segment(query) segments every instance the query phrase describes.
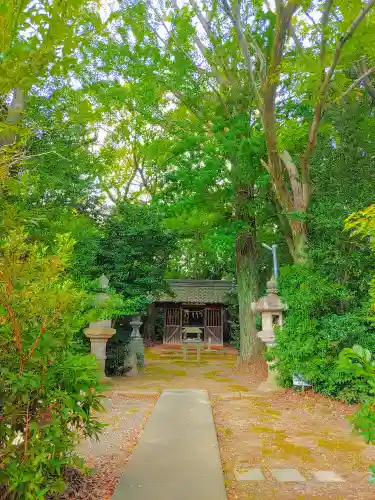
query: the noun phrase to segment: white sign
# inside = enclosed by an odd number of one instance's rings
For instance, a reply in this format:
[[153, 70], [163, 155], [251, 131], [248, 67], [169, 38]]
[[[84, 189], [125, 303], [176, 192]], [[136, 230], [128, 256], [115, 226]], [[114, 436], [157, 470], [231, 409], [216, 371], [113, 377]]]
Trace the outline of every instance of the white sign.
[[307, 387], [311, 387], [311, 383], [310, 383], [301, 375], [293, 375], [293, 384], [294, 386]]

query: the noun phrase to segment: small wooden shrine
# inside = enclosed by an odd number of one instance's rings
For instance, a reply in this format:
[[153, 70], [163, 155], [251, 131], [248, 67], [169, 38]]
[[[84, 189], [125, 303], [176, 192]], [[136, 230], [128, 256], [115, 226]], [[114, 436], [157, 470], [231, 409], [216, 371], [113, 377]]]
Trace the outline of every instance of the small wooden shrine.
[[223, 345], [226, 322], [226, 304], [229, 294], [233, 289], [232, 281], [216, 280], [206, 280], [176, 279], [178, 280], [167, 280], [171, 290], [171, 295], [164, 295], [155, 304], [164, 309], [164, 325], [163, 344], [181, 344], [185, 338], [200, 338], [204, 343], [219, 346]]

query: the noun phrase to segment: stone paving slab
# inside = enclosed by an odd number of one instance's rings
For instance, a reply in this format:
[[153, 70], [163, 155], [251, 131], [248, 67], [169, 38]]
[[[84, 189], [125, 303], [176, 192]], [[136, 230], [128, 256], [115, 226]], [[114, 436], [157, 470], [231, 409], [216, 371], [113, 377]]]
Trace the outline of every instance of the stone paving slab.
[[[278, 469], [271, 469], [272, 475], [280, 482], [304, 482], [306, 480], [297, 469], [283, 468]], [[235, 471], [235, 477], [237, 481], [264, 481], [265, 477], [261, 468], [243, 467], [240, 469]], [[315, 471], [311, 473], [312, 475], [312, 479], [321, 483], [344, 482], [346, 481], [339, 474], [334, 471]]]
[[111, 500], [227, 500], [217, 439], [207, 391], [195, 390], [165, 390], [161, 395], [149, 420], [124, 473], [120, 480]]
[[313, 474], [313, 478], [320, 482], [344, 482], [344, 480], [340, 475], [333, 471], [318, 471], [311, 473]]
[[282, 482], [304, 482], [305, 478], [300, 474], [298, 470], [294, 469], [271, 469], [271, 472], [277, 481]]
[[260, 468], [251, 468], [242, 470], [238, 471], [235, 471], [235, 476], [238, 481], [262, 481], [266, 480]]

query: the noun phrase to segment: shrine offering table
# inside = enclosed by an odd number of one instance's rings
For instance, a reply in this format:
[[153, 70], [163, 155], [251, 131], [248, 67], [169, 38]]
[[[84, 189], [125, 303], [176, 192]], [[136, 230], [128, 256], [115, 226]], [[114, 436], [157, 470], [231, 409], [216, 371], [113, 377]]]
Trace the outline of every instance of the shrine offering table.
[[189, 347], [194, 347], [196, 350], [196, 361], [200, 363], [201, 357], [201, 349], [203, 342], [200, 338], [196, 339], [185, 339], [183, 340], [181, 345], [183, 353], [183, 357], [184, 361], [187, 361]]

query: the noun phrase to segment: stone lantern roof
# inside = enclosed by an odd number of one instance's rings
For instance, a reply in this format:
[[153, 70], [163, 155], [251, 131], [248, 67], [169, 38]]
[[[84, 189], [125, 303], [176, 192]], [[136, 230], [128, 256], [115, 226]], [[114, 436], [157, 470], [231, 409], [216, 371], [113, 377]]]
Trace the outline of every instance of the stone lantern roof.
[[283, 312], [288, 308], [281, 300], [277, 293], [276, 283], [274, 279], [269, 280], [267, 283], [267, 295], [259, 299], [256, 303], [252, 303], [252, 311], [261, 314], [262, 324], [262, 330], [257, 333], [258, 336], [266, 346], [272, 346], [275, 341], [275, 336], [274, 327], [277, 326], [281, 327], [283, 322]]
[[252, 307], [253, 311], [258, 313], [269, 312], [279, 312], [287, 310], [287, 305], [283, 304], [280, 298], [277, 294], [277, 288], [275, 280], [272, 277], [267, 283], [266, 287], [267, 291], [267, 295], [261, 298], [255, 303], [253, 303]]

